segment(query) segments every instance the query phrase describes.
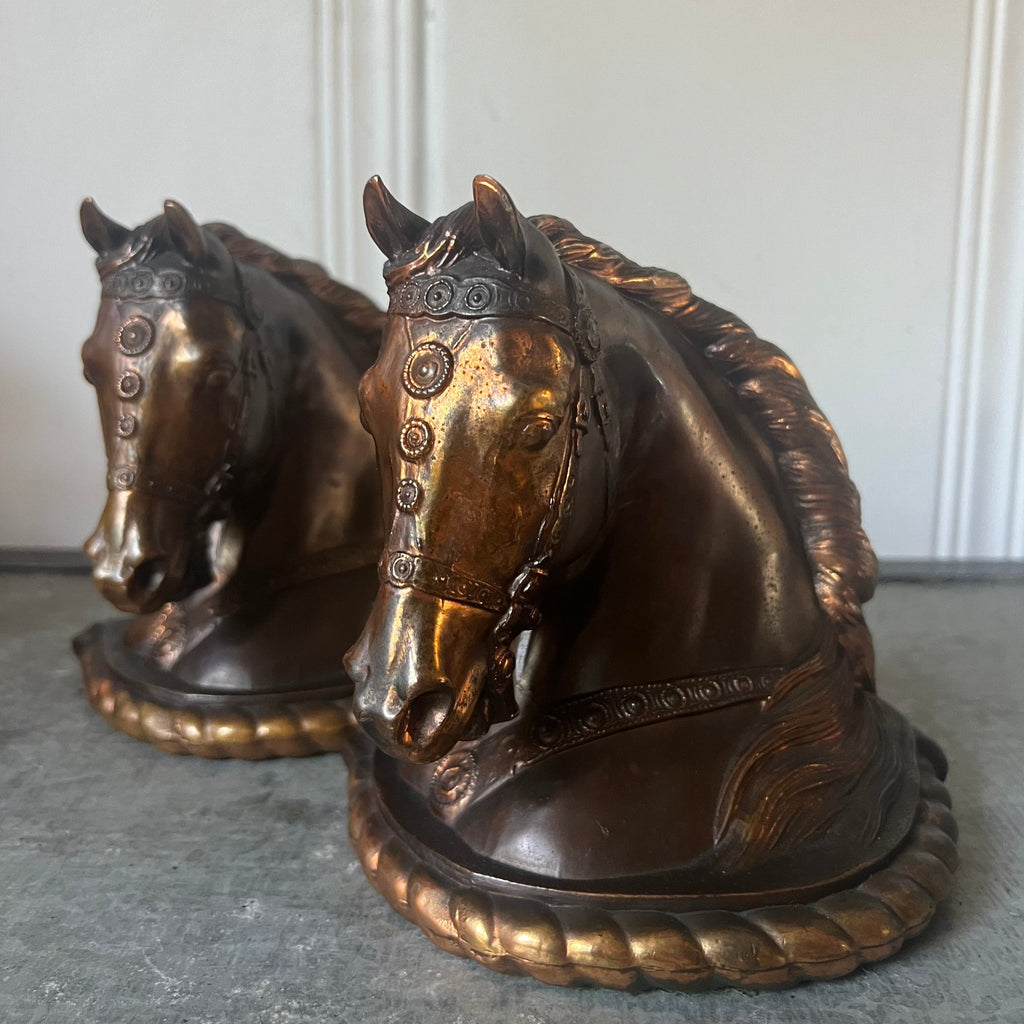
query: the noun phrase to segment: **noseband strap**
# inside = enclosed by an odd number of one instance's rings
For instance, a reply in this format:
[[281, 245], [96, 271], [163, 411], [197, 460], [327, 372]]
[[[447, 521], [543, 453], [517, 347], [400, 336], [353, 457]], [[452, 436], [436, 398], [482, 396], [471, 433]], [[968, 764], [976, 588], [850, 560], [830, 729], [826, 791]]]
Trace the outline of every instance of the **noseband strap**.
[[495, 613], [503, 612], [508, 603], [508, 595], [500, 588], [466, 575], [448, 565], [427, 557], [404, 551], [384, 551], [378, 566], [379, 579], [397, 588], [411, 588], [442, 599], [450, 599]]

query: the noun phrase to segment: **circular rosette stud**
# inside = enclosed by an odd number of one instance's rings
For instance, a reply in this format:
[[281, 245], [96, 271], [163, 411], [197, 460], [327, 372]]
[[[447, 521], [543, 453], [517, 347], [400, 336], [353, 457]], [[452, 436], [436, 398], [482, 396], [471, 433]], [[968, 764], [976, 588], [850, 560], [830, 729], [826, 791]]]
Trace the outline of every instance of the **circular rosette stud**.
[[408, 358], [403, 369], [403, 384], [407, 392], [415, 398], [428, 398], [441, 392], [450, 382], [453, 371], [453, 355], [444, 345], [434, 342], [427, 342], [414, 349]]
[[161, 290], [164, 298], [175, 298], [180, 296], [186, 291], [187, 279], [185, 274], [180, 271], [174, 270], [166, 270], [161, 275]]
[[145, 352], [152, 343], [154, 335], [154, 326], [147, 318], [136, 315], [128, 318], [119, 331], [116, 343], [119, 350], [127, 356], [137, 356]]
[[139, 374], [133, 371], [126, 371], [119, 377], [116, 389], [118, 396], [124, 399], [134, 399], [139, 397], [143, 388], [143, 384], [142, 379]]
[[134, 486], [136, 479], [136, 472], [134, 468], [129, 466], [119, 466], [112, 471], [110, 481], [112, 489], [124, 491], [130, 490]]
[[392, 584], [400, 587], [408, 585], [415, 572], [415, 563], [412, 557], [404, 552], [399, 552], [392, 555], [388, 563], [387, 569], [388, 579]]
[[407, 478], [400, 481], [396, 494], [396, 502], [400, 510], [404, 512], [414, 512], [419, 505], [421, 498], [421, 488], [417, 481]]
[[421, 460], [431, 451], [433, 444], [433, 433], [428, 423], [420, 419], [411, 419], [405, 423], [400, 434], [399, 445], [402, 453], [405, 458], [413, 462]]
[[392, 303], [395, 309], [400, 312], [408, 312], [416, 310], [420, 301], [420, 290], [415, 282], [406, 282], [392, 297]]
[[129, 413], [119, 416], [115, 429], [118, 437], [125, 438], [131, 437], [135, 432], [137, 424], [135, 416]]
[[483, 282], [476, 282], [470, 286], [465, 295], [464, 301], [467, 308], [474, 313], [481, 313], [489, 307], [494, 300], [491, 287]]
[[450, 754], [439, 763], [431, 782], [430, 800], [436, 809], [451, 807], [467, 797], [472, 789], [478, 773], [476, 761], [471, 751], [465, 750]]
[[445, 313], [451, 308], [455, 293], [452, 285], [449, 281], [441, 279], [428, 285], [424, 294], [424, 304], [431, 313]]
[[148, 296], [153, 292], [155, 283], [155, 275], [151, 270], [144, 268], [139, 268], [132, 271], [128, 278], [128, 288], [129, 294], [138, 297], [144, 297]]

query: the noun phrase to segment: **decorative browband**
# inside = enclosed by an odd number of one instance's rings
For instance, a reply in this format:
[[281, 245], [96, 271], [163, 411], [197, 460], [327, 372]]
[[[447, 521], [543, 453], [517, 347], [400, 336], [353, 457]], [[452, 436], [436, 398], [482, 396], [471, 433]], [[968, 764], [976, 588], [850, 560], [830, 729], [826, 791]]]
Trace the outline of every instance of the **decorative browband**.
[[380, 580], [399, 588], [413, 588], [435, 597], [471, 605], [496, 613], [502, 612], [508, 605], [508, 595], [500, 588], [473, 578], [459, 572], [450, 566], [427, 557], [403, 551], [391, 552], [385, 551], [379, 564]]
[[123, 266], [102, 280], [102, 294], [109, 297], [134, 300], [179, 298], [186, 294], [205, 294], [231, 304], [241, 305], [241, 297], [235, 281], [224, 281], [205, 275], [192, 274], [175, 268], [157, 270], [147, 267]]
[[494, 317], [518, 317], [545, 321], [571, 335], [573, 328], [573, 314], [564, 305], [531, 291], [489, 278], [460, 278], [444, 275], [426, 275], [397, 283], [390, 293], [390, 312], [407, 317], [425, 316], [473, 318]]

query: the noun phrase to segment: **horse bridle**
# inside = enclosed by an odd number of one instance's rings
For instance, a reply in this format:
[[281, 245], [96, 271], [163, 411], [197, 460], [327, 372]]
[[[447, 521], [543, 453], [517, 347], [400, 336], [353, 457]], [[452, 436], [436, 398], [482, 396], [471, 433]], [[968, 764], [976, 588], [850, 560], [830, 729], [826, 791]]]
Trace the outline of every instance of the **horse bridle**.
[[[201, 294], [225, 303], [242, 314], [244, 330], [235, 374], [242, 374], [243, 389], [215, 472], [204, 485], [170, 484], [139, 474], [137, 468], [126, 464], [108, 467], [107, 490], [141, 493], [194, 508], [199, 518], [211, 521], [226, 514], [234, 495], [238, 479], [236, 471], [243, 451], [244, 426], [250, 408], [255, 367], [262, 361], [265, 373], [269, 373], [257, 326], [260, 319], [238, 263], [233, 260], [234, 278], [230, 283], [175, 268], [167, 269], [123, 266], [103, 278], [102, 294], [116, 299], [138, 301], [179, 299], [188, 294]], [[121, 338], [127, 325], [142, 318], [130, 317], [122, 324], [117, 343], [122, 352], [130, 357], [143, 354], [150, 345], [132, 351], [121, 344]], [[141, 375], [131, 369], [121, 376], [118, 392], [123, 399], [128, 398], [119, 388], [126, 376], [135, 377], [141, 394]], [[126, 440], [138, 428], [133, 414], [127, 413], [126, 417], [132, 422], [128, 433], [118, 435]], [[272, 433], [277, 434], [276, 409], [271, 405]]]
[[[551, 575], [550, 568], [572, 511], [579, 459], [584, 436], [590, 428], [592, 410], [596, 416], [607, 463], [611, 449], [609, 414], [602, 376], [600, 335], [581, 280], [570, 268], [563, 266], [569, 307], [518, 287], [489, 279], [431, 276], [418, 283], [414, 278], [403, 283], [392, 296], [390, 312], [406, 317], [452, 315], [461, 318], [509, 316], [542, 321], [569, 335], [577, 357], [567, 409], [571, 419], [560, 463], [531, 554], [524, 560], [506, 588], [481, 581], [430, 557], [403, 550], [385, 550], [378, 567], [382, 582], [483, 609], [499, 616], [491, 632], [491, 663], [481, 702], [487, 697], [486, 722], [500, 722], [517, 714], [513, 683], [515, 660], [510, 644], [521, 631], [537, 627], [541, 620], [540, 606]], [[610, 501], [610, 469], [605, 465], [605, 518]]]

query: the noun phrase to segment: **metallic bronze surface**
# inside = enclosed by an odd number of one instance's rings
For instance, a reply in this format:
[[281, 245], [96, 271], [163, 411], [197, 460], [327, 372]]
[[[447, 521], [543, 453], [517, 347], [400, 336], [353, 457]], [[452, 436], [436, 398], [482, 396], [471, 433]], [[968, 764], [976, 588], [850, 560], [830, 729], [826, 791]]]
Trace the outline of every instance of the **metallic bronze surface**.
[[355, 683], [354, 711], [368, 738], [353, 754], [351, 834], [372, 883], [443, 947], [504, 971], [525, 971], [545, 981], [630, 987], [782, 984], [841, 974], [890, 953], [927, 923], [956, 865], [955, 832], [938, 779], [946, 773], [942, 753], [874, 694], [873, 652], [860, 606], [872, 593], [877, 569], [839, 442], [790, 360], [731, 314], [695, 297], [682, 277], [635, 264], [555, 217], [523, 218], [497, 182], [477, 177], [473, 202], [431, 224], [404, 208], [374, 178], [364, 194], [369, 231], [385, 255], [391, 305], [379, 357], [360, 385], [363, 418], [377, 445], [387, 532], [377, 600], [346, 665]]
[[90, 702], [113, 726], [170, 752], [253, 759], [340, 749], [350, 728], [345, 709], [352, 685], [339, 666], [372, 600], [380, 547], [380, 512], [373, 446], [359, 423], [356, 383], [377, 352], [383, 315], [367, 298], [329, 278], [318, 265], [290, 258], [222, 223], [199, 226], [182, 206], [168, 201], [162, 215], [133, 230], [112, 222], [88, 199], [80, 210], [84, 234], [96, 252], [102, 292], [96, 327], [82, 349], [85, 376], [96, 388], [108, 462], [108, 499], [96, 531], [86, 545], [100, 593], [133, 618], [96, 625], [75, 640]]
[[746, 907], [720, 898], [701, 907], [610, 892], [562, 891], [508, 882], [500, 876], [463, 870], [454, 862], [433, 852], [395, 823], [375, 793], [371, 747], [365, 737], [358, 737], [350, 764], [350, 834], [368, 879], [398, 913], [419, 926], [439, 948], [506, 974], [525, 974], [553, 985], [592, 985], [635, 991], [651, 988], [686, 990], [731, 987], [762, 989], [839, 977], [863, 965], [891, 956], [929, 924], [937, 904], [948, 896], [958, 861], [955, 826], [948, 794], [927, 757], [920, 760], [921, 783], [914, 825], [894, 858], [867, 876], [803, 902]]

